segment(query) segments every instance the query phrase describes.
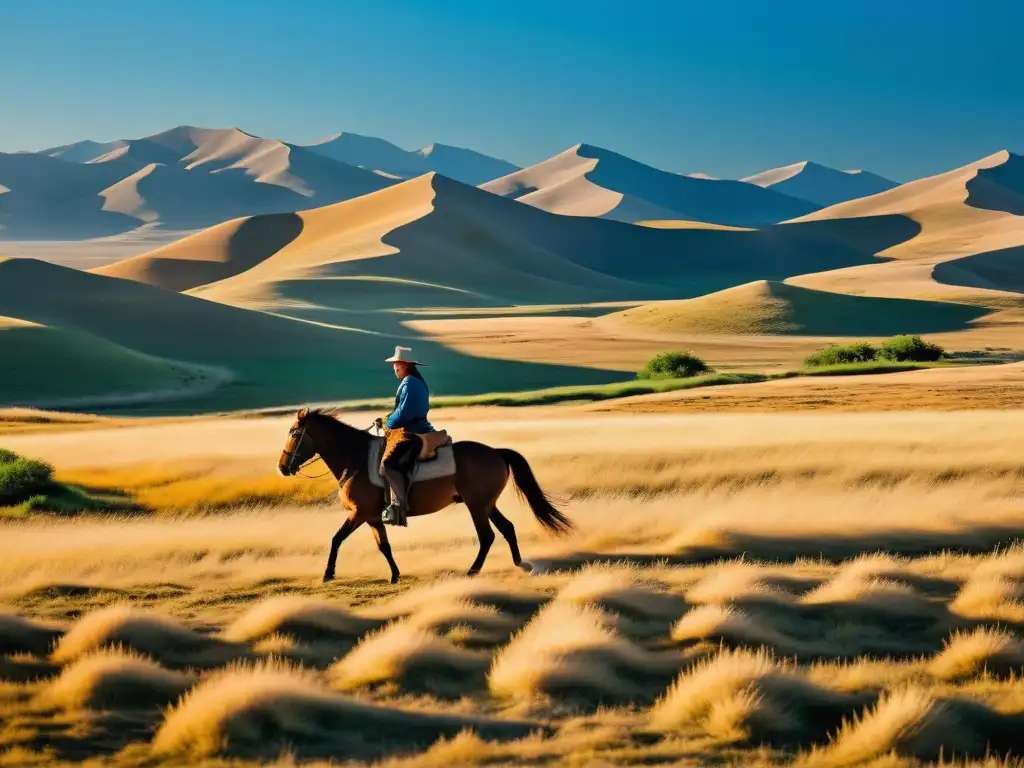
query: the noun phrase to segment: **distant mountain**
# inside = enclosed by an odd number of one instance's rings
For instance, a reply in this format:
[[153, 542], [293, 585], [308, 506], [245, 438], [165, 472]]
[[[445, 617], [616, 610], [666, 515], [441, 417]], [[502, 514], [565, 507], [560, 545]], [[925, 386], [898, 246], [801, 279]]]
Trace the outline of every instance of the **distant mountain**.
[[394, 180], [281, 141], [254, 136], [234, 128], [214, 129], [181, 126], [147, 137], [103, 143], [85, 141], [36, 153], [0, 155], [0, 184], [7, 190], [0, 199], [0, 238], [75, 239], [125, 232], [147, 223], [170, 229], [192, 229], [210, 226], [234, 218], [259, 214], [292, 212], [351, 199], [395, 184]]
[[506, 161], [485, 155], [473, 150], [436, 143], [415, 152], [418, 156], [422, 157], [429, 170], [470, 185], [479, 185], [508, 174], [518, 171], [519, 167]]
[[548, 160], [483, 185], [482, 189], [555, 213], [577, 216], [600, 217], [629, 222], [680, 219], [735, 226], [759, 227], [808, 213], [819, 208], [815, 204], [774, 191], [737, 181], [707, 179], [662, 171], [602, 148], [580, 144]]
[[769, 170], [740, 179], [745, 182], [803, 199], [821, 206], [828, 206], [854, 199], [876, 194], [897, 187], [898, 183], [872, 173], [860, 170], [838, 170], [809, 161], [803, 161], [794, 164]]
[[338, 133], [306, 147], [310, 151], [338, 161], [403, 179], [411, 178], [430, 172], [436, 172], [467, 184], [477, 185], [518, 170], [518, 166], [471, 150], [436, 143], [417, 151], [408, 151], [382, 139], [351, 133]]
[[0, 185], [7, 190], [0, 195], [0, 239], [54, 239], [103, 236], [138, 227], [140, 222], [121, 213], [105, 210], [105, 202], [99, 193], [122, 178], [116, 169], [68, 162], [48, 156], [29, 153], [0, 154]]

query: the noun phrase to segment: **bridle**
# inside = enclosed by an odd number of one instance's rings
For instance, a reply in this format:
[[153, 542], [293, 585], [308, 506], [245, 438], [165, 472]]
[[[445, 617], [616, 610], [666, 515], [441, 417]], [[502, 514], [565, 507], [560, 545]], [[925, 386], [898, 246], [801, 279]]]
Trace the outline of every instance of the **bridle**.
[[[290, 447], [285, 448], [284, 453], [287, 457], [286, 469], [293, 476], [309, 479], [318, 479], [324, 477], [332, 472], [330, 468], [318, 475], [307, 475], [301, 474], [301, 470], [318, 460], [323, 460], [319, 453], [297, 467], [295, 466], [297, 450], [306, 436], [307, 429], [306, 425], [294, 426], [289, 431], [289, 439]], [[376, 427], [379, 433], [376, 421], [362, 431], [369, 432]]]
[[286, 468], [291, 475], [308, 479], [319, 479], [331, 473], [330, 467], [325, 472], [318, 475], [311, 476], [302, 474], [301, 470], [308, 466], [319, 459], [323, 460], [318, 453], [302, 464], [296, 467], [296, 457], [298, 448], [306, 437], [307, 426], [303, 425], [292, 428], [289, 432], [289, 440], [291, 447], [285, 449], [285, 454], [287, 458]]

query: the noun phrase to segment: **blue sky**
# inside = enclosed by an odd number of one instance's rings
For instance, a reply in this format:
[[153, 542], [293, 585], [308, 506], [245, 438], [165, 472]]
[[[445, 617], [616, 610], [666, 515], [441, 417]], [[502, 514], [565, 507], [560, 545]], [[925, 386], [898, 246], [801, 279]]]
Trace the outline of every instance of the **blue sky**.
[[175, 125], [238, 126], [250, 132], [301, 143], [341, 130], [380, 136], [411, 149], [436, 141], [475, 148], [522, 165], [536, 162], [580, 141], [603, 146], [668, 170], [734, 177], [807, 158], [838, 167], [864, 167], [902, 181], [957, 166], [1002, 148], [1024, 152], [1024, 78], [1020, 78], [1024, 1], [999, 0], [425, 0], [3, 0], [0, 14], [0, 151], [31, 149], [87, 138], [103, 140], [149, 134]]

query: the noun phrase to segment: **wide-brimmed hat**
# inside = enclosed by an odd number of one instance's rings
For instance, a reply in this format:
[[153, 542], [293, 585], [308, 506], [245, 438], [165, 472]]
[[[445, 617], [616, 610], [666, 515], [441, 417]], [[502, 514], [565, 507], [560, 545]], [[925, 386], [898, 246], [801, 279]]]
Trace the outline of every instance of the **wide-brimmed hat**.
[[396, 346], [394, 355], [384, 361], [388, 363], [405, 362], [417, 365], [426, 365], [419, 361], [412, 359], [411, 354], [411, 348], [400, 346]]

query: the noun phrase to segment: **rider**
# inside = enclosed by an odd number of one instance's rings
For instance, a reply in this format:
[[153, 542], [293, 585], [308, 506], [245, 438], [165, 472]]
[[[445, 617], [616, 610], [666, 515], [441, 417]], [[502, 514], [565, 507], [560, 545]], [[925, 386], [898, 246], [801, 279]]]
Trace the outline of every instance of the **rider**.
[[393, 500], [381, 517], [386, 524], [405, 525], [408, 511], [408, 473], [413, 467], [424, 443], [418, 435], [435, 431], [426, 417], [429, 410], [429, 390], [419, 370], [422, 363], [411, 359], [411, 348], [398, 346], [393, 356], [384, 361], [393, 364], [395, 375], [400, 381], [396, 396], [394, 411], [385, 419], [377, 419], [375, 423], [386, 430], [386, 443], [381, 462], [381, 472], [393, 490]]

